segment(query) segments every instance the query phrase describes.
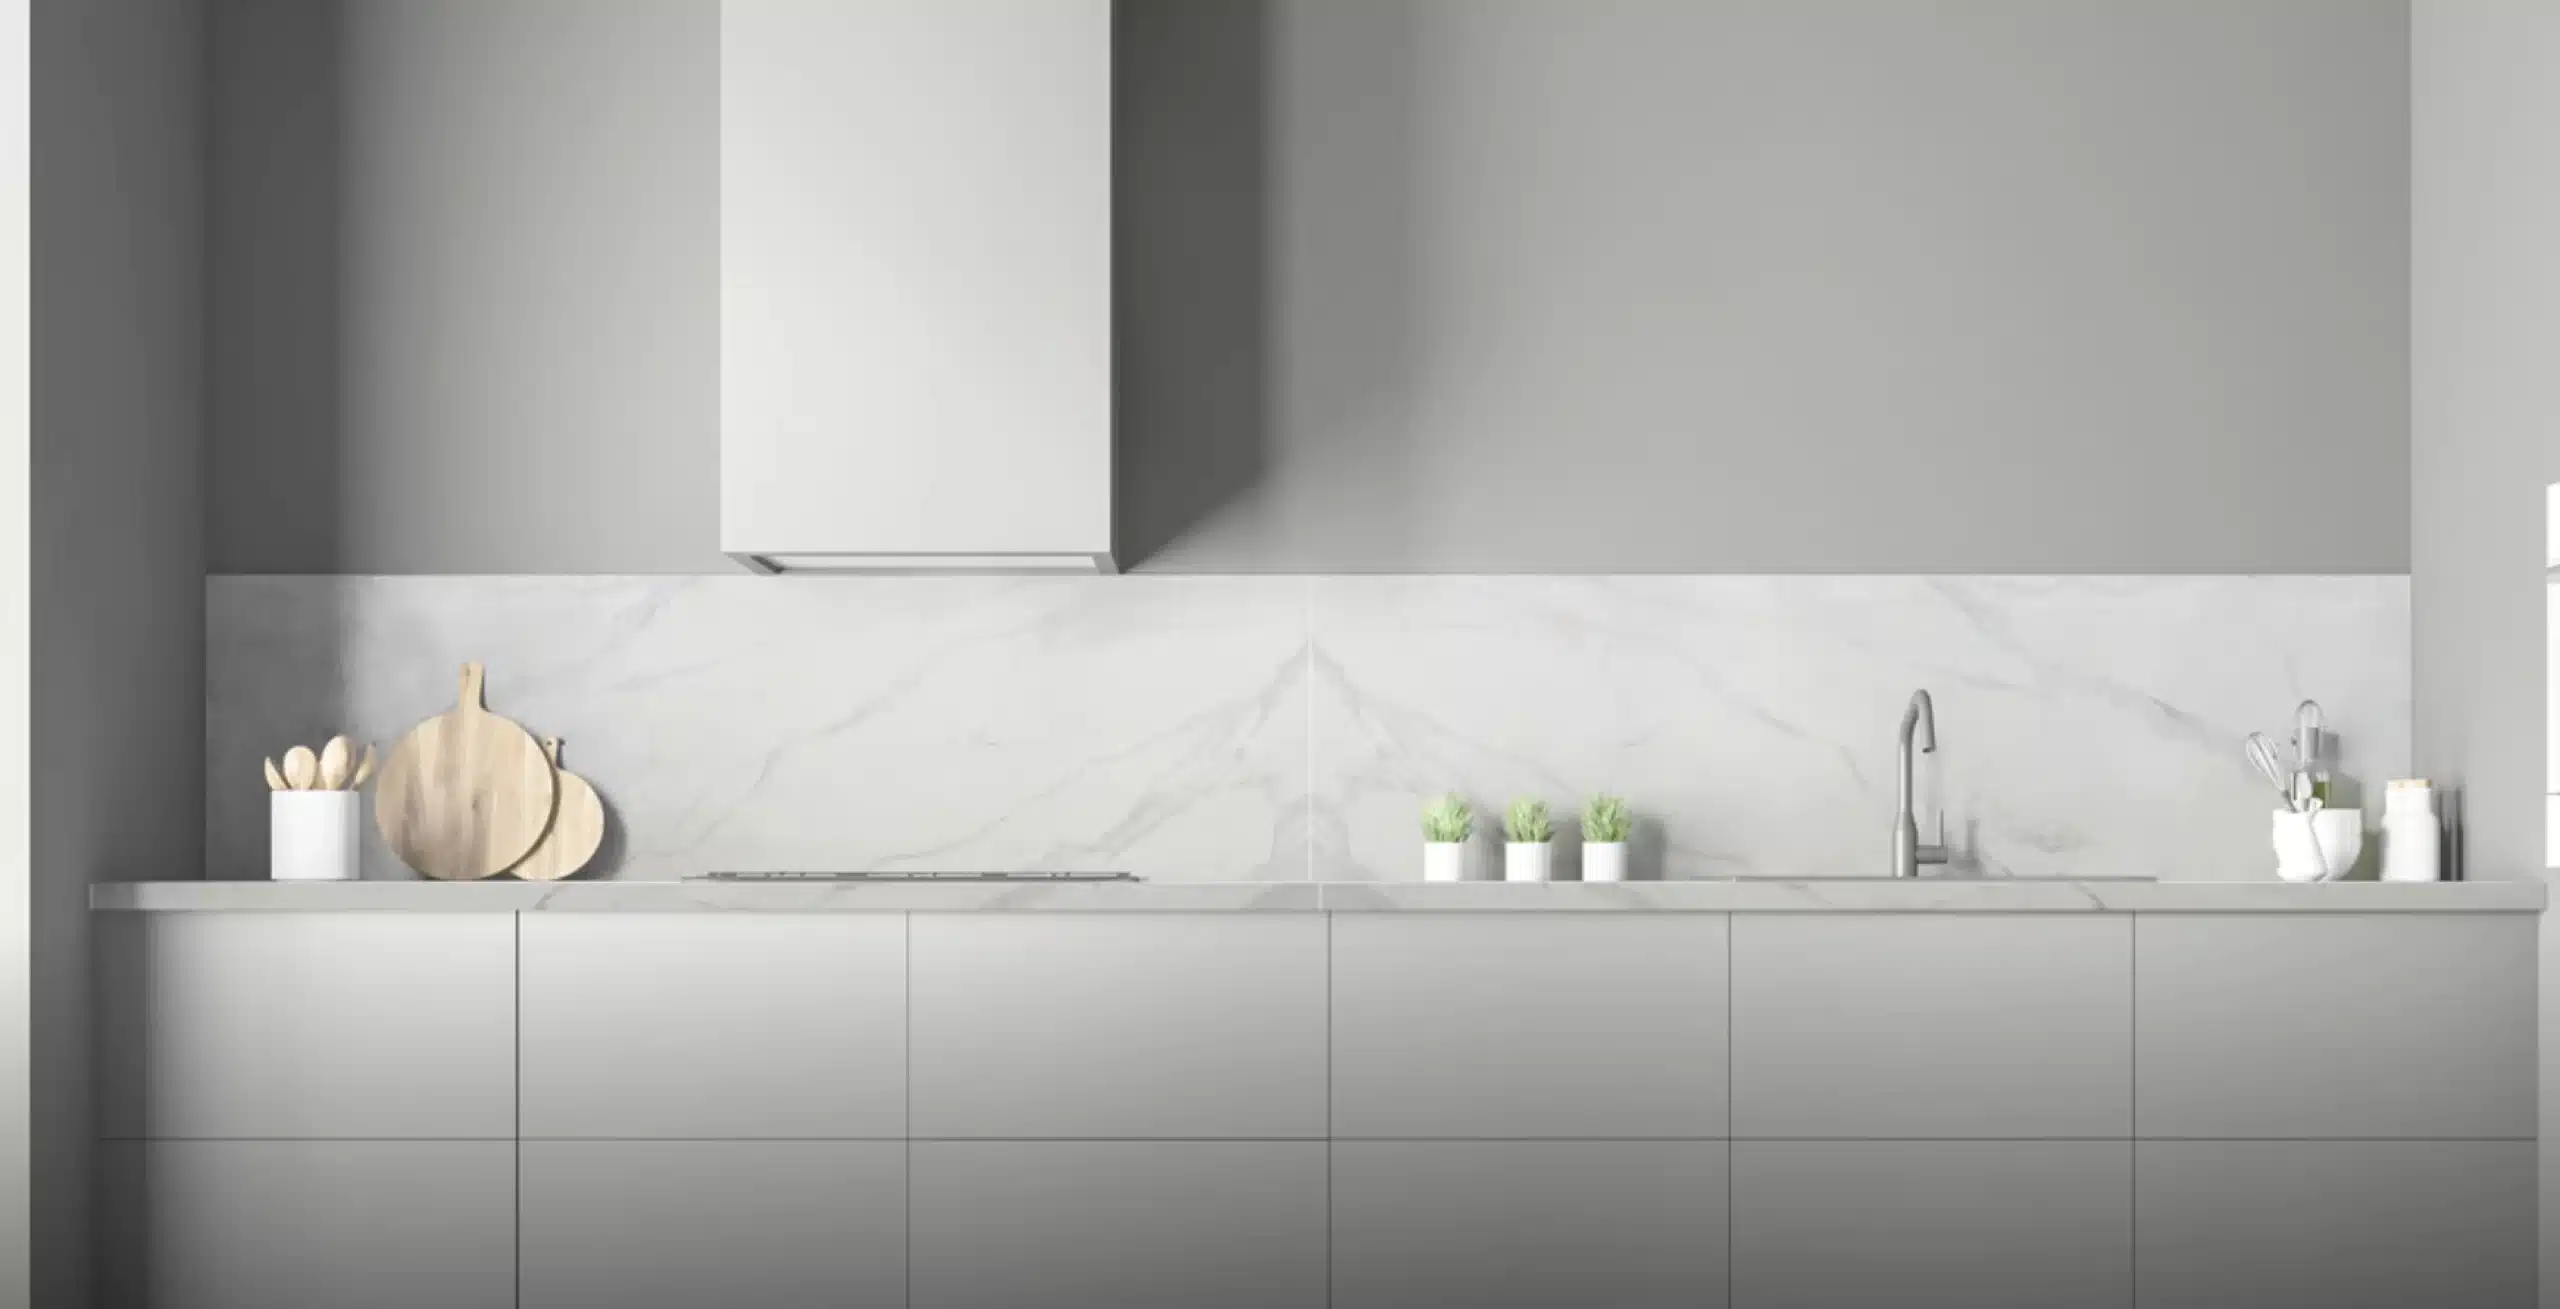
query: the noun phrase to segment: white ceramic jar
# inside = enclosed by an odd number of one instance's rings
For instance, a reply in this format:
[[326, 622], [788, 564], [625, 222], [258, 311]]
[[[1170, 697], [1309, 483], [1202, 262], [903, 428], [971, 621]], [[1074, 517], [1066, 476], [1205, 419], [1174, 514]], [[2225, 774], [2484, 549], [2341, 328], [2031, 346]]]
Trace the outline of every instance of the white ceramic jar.
[[358, 880], [361, 824], [361, 792], [350, 790], [283, 790], [271, 792], [270, 875], [273, 880]]
[[2424, 778], [2389, 781], [2385, 789], [2384, 840], [2381, 880], [2396, 882], [2432, 882], [2440, 879], [2442, 825], [2435, 809], [2433, 788]]

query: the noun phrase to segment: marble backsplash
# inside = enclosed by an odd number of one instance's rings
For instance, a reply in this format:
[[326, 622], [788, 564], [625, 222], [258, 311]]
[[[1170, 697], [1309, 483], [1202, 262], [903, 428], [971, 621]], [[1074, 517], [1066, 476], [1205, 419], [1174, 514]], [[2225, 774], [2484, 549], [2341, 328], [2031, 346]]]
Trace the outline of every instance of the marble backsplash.
[[[1940, 752], [1920, 762], [1922, 806], [1942, 806], [1962, 863], [1992, 877], [2150, 873], [2189, 880], [2267, 877], [2268, 798], [2238, 748], [2249, 729], [2282, 735], [2298, 699], [2318, 697], [2341, 739], [2346, 774], [2372, 792], [2408, 767], [2411, 681], [2406, 577], [1195, 577], [884, 579], [227, 576], [208, 579], [207, 875], [264, 876], [265, 804], [259, 758], [339, 730], [384, 743], [453, 702], [461, 662], [486, 662], [490, 708], [564, 742], [564, 764], [596, 784], [609, 809], [606, 849], [586, 875], [664, 880], [719, 869], [1122, 868], [1158, 880], [1418, 878], [1417, 812], [1425, 796], [1453, 788], [1477, 802], [1481, 873], [1498, 865], [1494, 812], [1513, 795], [1540, 794], [1565, 815], [1595, 789], [1625, 794], [1641, 815], [1635, 873], [1644, 877], [1869, 873], [1886, 863], [1896, 722], [1913, 687], [1937, 697]], [[369, 832], [366, 876], [409, 875]]]

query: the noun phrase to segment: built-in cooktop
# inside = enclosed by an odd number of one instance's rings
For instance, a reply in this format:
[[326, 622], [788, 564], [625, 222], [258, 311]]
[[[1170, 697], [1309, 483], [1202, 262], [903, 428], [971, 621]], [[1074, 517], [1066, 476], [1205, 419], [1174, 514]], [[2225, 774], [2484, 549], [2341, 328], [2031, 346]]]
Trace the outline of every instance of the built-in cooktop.
[[765, 871], [717, 871], [686, 879], [740, 882], [972, 882], [999, 881], [1068, 882], [1133, 882], [1141, 880], [1135, 874], [1119, 871], [1053, 870], [1001, 871], [811, 871], [773, 870]]

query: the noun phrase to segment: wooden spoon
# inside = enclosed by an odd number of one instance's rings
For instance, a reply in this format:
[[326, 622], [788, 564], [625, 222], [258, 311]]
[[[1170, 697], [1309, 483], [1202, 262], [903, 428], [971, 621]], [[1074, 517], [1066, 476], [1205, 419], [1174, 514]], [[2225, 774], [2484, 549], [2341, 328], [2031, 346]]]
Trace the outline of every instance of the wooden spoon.
[[283, 774], [291, 789], [299, 791], [312, 789], [317, 773], [317, 761], [315, 755], [308, 747], [298, 745], [288, 750], [283, 763]]
[[263, 760], [265, 778], [272, 791], [283, 791], [292, 789], [282, 774], [276, 762], [271, 757]]
[[333, 791], [346, 789], [352, 763], [352, 746], [348, 738], [341, 735], [330, 738], [321, 750], [318, 760], [318, 789]]
[[360, 788], [373, 776], [376, 760], [374, 745], [368, 744], [347, 786], [351, 790]]

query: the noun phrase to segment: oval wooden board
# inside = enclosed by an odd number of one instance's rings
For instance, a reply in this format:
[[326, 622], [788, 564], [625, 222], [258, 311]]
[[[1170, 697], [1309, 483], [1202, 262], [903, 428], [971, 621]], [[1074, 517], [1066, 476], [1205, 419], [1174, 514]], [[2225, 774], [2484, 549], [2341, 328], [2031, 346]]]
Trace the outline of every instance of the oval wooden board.
[[386, 757], [376, 778], [376, 823], [389, 846], [407, 865], [430, 879], [464, 880], [488, 877], [519, 863], [539, 842], [550, 823], [557, 785], [548, 755], [524, 728], [484, 709], [484, 666], [464, 665], [457, 708], [419, 723]]
[[523, 880], [559, 880], [574, 874], [592, 859], [602, 843], [604, 816], [600, 798], [587, 781], [558, 767], [560, 741], [551, 737], [542, 743], [554, 769], [558, 788], [553, 820], [535, 848], [510, 871]]

